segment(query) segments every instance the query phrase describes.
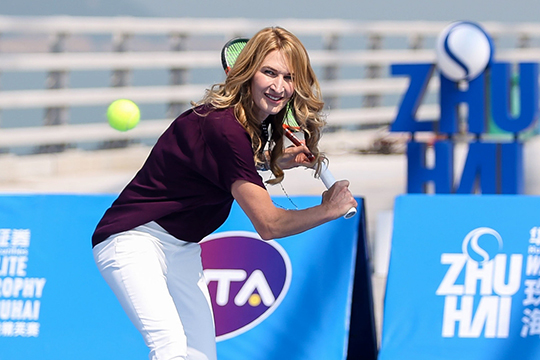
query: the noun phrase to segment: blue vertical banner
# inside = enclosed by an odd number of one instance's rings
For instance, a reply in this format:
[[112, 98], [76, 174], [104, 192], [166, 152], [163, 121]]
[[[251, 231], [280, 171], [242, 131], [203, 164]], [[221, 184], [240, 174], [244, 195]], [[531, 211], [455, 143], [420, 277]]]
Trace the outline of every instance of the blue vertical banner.
[[[373, 319], [371, 302], [356, 295], [361, 287], [363, 295], [370, 292], [370, 283], [366, 279], [367, 260], [362, 252], [365, 248], [363, 210], [351, 220], [339, 219], [301, 234], [278, 240], [262, 241], [241, 209], [235, 204], [226, 223], [202, 243], [203, 263], [216, 317], [219, 360], [312, 359], [345, 360], [350, 347], [349, 338], [350, 333], [369, 339], [372, 335]], [[109, 195], [3, 195], [0, 201], [0, 359], [19, 360], [36, 359], [81, 360], [146, 359], [149, 353], [142, 338], [132, 325], [98, 271], [93, 261], [90, 238], [97, 222], [116, 196]], [[301, 208], [320, 203], [320, 197], [295, 197], [294, 202]], [[355, 278], [358, 257], [361, 261], [362, 278]], [[353, 297], [358, 304], [353, 307]]]
[[100, 217], [113, 200], [113, 196], [33, 195], [6, 195], [0, 197], [0, 360], [45, 359], [145, 359], [147, 351], [141, 337], [132, 325], [95, 266], [92, 255], [90, 237]]
[[[235, 205], [227, 222], [202, 243], [203, 264], [213, 302], [218, 340], [218, 356], [220, 360], [327, 359], [347, 359], [354, 274], [360, 225], [361, 215], [348, 220], [341, 218], [301, 234], [268, 242], [262, 241], [254, 231], [251, 223], [239, 207]], [[294, 201], [300, 209], [320, 203], [320, 197], [295, 197]], [[229, 326], [232, 321], [237, 322], [236, 326]], [[367, 327], [368, 334], [370, 324], [361, 324]]]
[[540, 197], [505, 195], [439, 195], [435, 196], [409, 195], [396, 198], [391, 256], [386, 295], [382, 340], [379, 359], [428, 360], [505, 360], [510, 359], [531, 360], [540, 358], [540, 218], [538, 214], [540, 207]]

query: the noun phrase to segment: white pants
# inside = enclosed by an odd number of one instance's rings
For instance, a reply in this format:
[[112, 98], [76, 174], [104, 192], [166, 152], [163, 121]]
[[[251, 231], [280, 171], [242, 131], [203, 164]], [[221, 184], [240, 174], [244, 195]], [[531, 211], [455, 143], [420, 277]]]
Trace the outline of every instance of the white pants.
[[113, 291], [132, 322], [142, 335], [146, 344], [150, 348], [149, 360], [216, 360], [215, 333], [211, 303], [202, 268], [199, 244], [179, 241], [154, 222], [136, 228], [111, 236], [105, 241], [95, 246], [93, 250], [95, 261], [102, 275]]

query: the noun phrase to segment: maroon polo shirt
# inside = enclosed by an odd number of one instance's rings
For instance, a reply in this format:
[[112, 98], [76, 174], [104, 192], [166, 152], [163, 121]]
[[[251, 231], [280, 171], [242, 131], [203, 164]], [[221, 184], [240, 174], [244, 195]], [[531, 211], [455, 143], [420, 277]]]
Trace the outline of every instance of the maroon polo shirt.
[[200, 116], [200, 112], [209, 112], [206, 108], [199, 107], [195, 110], [190, 110], [179, 116], [160, 137], [143, 166], [106, 212], [97, 226], [92, 238], [93, 247], [113, 234], [132, 229], [150, 221], [155, 221], [176, 238], [190, 242], [198, 242], [218, 228], [227, 218], [233, 202], [231, 187], [236, 180], [246, 180], [264, 188], [263, 182], [255, 167], [251, 139], [246, 131], [235, 118], [233, 108], [210, 111], [207, 116]]

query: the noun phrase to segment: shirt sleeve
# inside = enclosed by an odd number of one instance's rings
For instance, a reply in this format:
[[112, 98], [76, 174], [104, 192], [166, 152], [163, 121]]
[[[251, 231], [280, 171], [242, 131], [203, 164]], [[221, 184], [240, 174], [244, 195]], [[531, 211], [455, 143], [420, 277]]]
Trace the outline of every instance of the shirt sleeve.
[[204, 128], [203, 132], [206, 144], [215, 159], [218, 171], [218, 175], [221, 185], [229, 191], [233, 183], [238, 180], [245, 180], [265, 188], [261, 178], [256, 169], [250, 136], [235, 118], [232, 111], [216, 112], [209, 114], [203, 123]]

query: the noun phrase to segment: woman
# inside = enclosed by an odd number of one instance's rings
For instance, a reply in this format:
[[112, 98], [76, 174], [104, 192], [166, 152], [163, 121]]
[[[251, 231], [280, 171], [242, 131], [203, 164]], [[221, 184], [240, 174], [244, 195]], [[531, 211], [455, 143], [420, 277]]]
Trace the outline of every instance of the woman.
[[[306, 155], [310, 150], [322, 161], [317, 147], [324, 122], [319, 115], [323, 105], [318, 84], [304, 47], [295, 36], [280, 27], [260, 30], [247, 44], [224, 83], [212, 87], [201, 102], [177, 118], [158, 140], [144, 165], [107, 211], [97, 226], [92, 239], [94, 256], [99, 269], [150, 349], [150, 359], [160, 359], [216, 360], [215, 337], [211, 304], [202, 271], [199, 242], [219, 227], [227, 219], [233, 200], [237, 201], [263, 239], [279, 238], [299, 233], [344, 215], [356, 202], [348, 189], [348, 181], [339, 181], [323, 195], [321, 205], [301, 210], [287, 210], [275, 207], [257, 171], [258, 167], [268, 166], [275, 178], [269, 182], [278, 183], [283, 179], [283, 169], [299, 166], [313, 167]], [[287, 104], [293, 108], [299, 123], [306, 135], [306, 146], [284, 148], [282, 124]], [[268, 140], [270, 151], [263, 151]], [[269, 124], [271, 140], [266, 138]]]

